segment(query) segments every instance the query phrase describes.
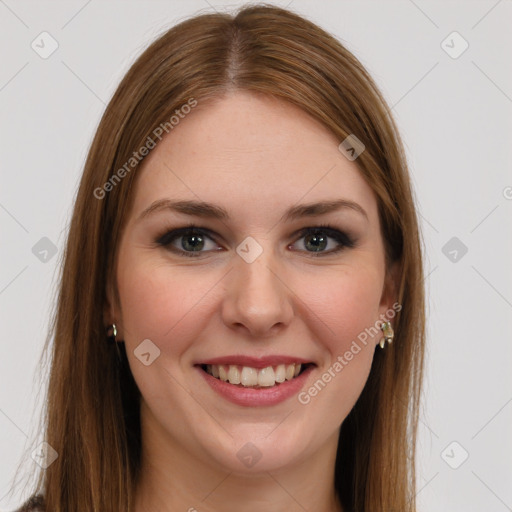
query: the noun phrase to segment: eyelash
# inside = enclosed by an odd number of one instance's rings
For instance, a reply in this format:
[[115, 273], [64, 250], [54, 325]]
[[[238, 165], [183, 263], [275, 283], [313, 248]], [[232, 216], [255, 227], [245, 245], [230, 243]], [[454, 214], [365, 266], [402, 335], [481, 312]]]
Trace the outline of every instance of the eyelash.
[[[184, 251], [170, 245], [177, 238], [190, 234], [196, 234], [205, 236], [217, 243], [213, 234], [210, 230], [201, 228], [193, 223], [181, 228], [171, 230], [167, 230], [156, 238], [155, 242], [160, 246], [165, 247], [173, 252], [186, 257], [199, 257], [206, 252], [212, 251]], [[321, 233], [325, 233], [328, 237], [333, 239], [340, 244], [337, 248], [326, 252], [298, 251], [309, 253], [314, 257], [320, 257], [335, 254], [347, 248], [351, 248], [355, 246], [355, 241], [350, 236], [328, 224], [321, 224], [310, 227], [304, 228], [297, 233], [298, 239], [302, 238], [308, 235]]]

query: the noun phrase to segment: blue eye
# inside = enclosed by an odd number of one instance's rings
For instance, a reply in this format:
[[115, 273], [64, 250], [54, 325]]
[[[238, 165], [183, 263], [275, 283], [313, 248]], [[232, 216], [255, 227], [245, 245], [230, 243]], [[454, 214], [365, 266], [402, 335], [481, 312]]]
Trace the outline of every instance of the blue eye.
[[[194, 225], [190, 225], [185, 227], [168, 231], [156, 239], [156, 243], [161, 246], [165, 247], [181, 256], [192, 257], [198, 257], [203, 254], [221, 249], [215, 241], [213, 234], [208, 230]], [[303, 246], [307, 250], [301, 252], [305, 252], [317, 257], [336, 253], [346, 248], [350, 248], [354, 247], [355, 243], [347, 234], [339, 230], [328, 225], [321, 225], [317, 226], [305, 228], [298, 233], [299, 239], [304, 239]], [[327, 250], [331, 244], [335, 247]], [[208, 243], [213, 245], [208, 249]]]

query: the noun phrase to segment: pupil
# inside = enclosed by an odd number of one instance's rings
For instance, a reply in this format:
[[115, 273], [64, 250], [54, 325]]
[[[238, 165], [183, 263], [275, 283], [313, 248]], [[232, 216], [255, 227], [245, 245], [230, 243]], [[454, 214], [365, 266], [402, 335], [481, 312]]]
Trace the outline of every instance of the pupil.
[[326, 237], [321, 235], [315, 234], [311, 235], [306, 236], [306, 245], [308, 242], [312, 243], [313, 251], [317, 252], [325, 248], [327, 244]]
[[[202, 235], [190, 235], [187, 237], [183, 237], [182, 241], [182, 245], [183, 249], [188, 250], [195, 250], [199, 248], [199, 250], [203, 247], [204, 243], [204, 241], [201, 236]], [[193, 240], [192, 243], [186, 243], [191, 240]]]

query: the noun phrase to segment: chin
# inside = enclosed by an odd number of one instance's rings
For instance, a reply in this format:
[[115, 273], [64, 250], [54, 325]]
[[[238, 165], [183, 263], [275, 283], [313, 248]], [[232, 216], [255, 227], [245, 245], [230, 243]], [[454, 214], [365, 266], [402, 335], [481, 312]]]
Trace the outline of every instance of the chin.
[[299, 464], [306, 451], [314, 452], [318, 448], [310, 443], [316, 436], [301, 436], [295, 435], [294, 430], [303, 434], [312, 430], [304, 430], [304, 426], [294, 428], [290, 422], [286, 420], [281, 424], [277, 423], [258, 425], [252, 424], [248, 425], [238, 424], [229, 434], [219, 427], [219, 431], [200, 442], [203, 446], [202, 453], [209, 455], [210, 460], [225, 471], [246, 475], [277, 471]]

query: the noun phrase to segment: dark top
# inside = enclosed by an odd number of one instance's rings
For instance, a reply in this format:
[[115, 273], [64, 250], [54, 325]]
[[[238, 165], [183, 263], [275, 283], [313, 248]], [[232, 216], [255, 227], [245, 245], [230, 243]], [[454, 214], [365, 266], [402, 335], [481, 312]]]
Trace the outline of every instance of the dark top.
[[18, 509], [13, 512], [45, 512], [44, 499], [42, 495], [35, 495], [30, 498]]

